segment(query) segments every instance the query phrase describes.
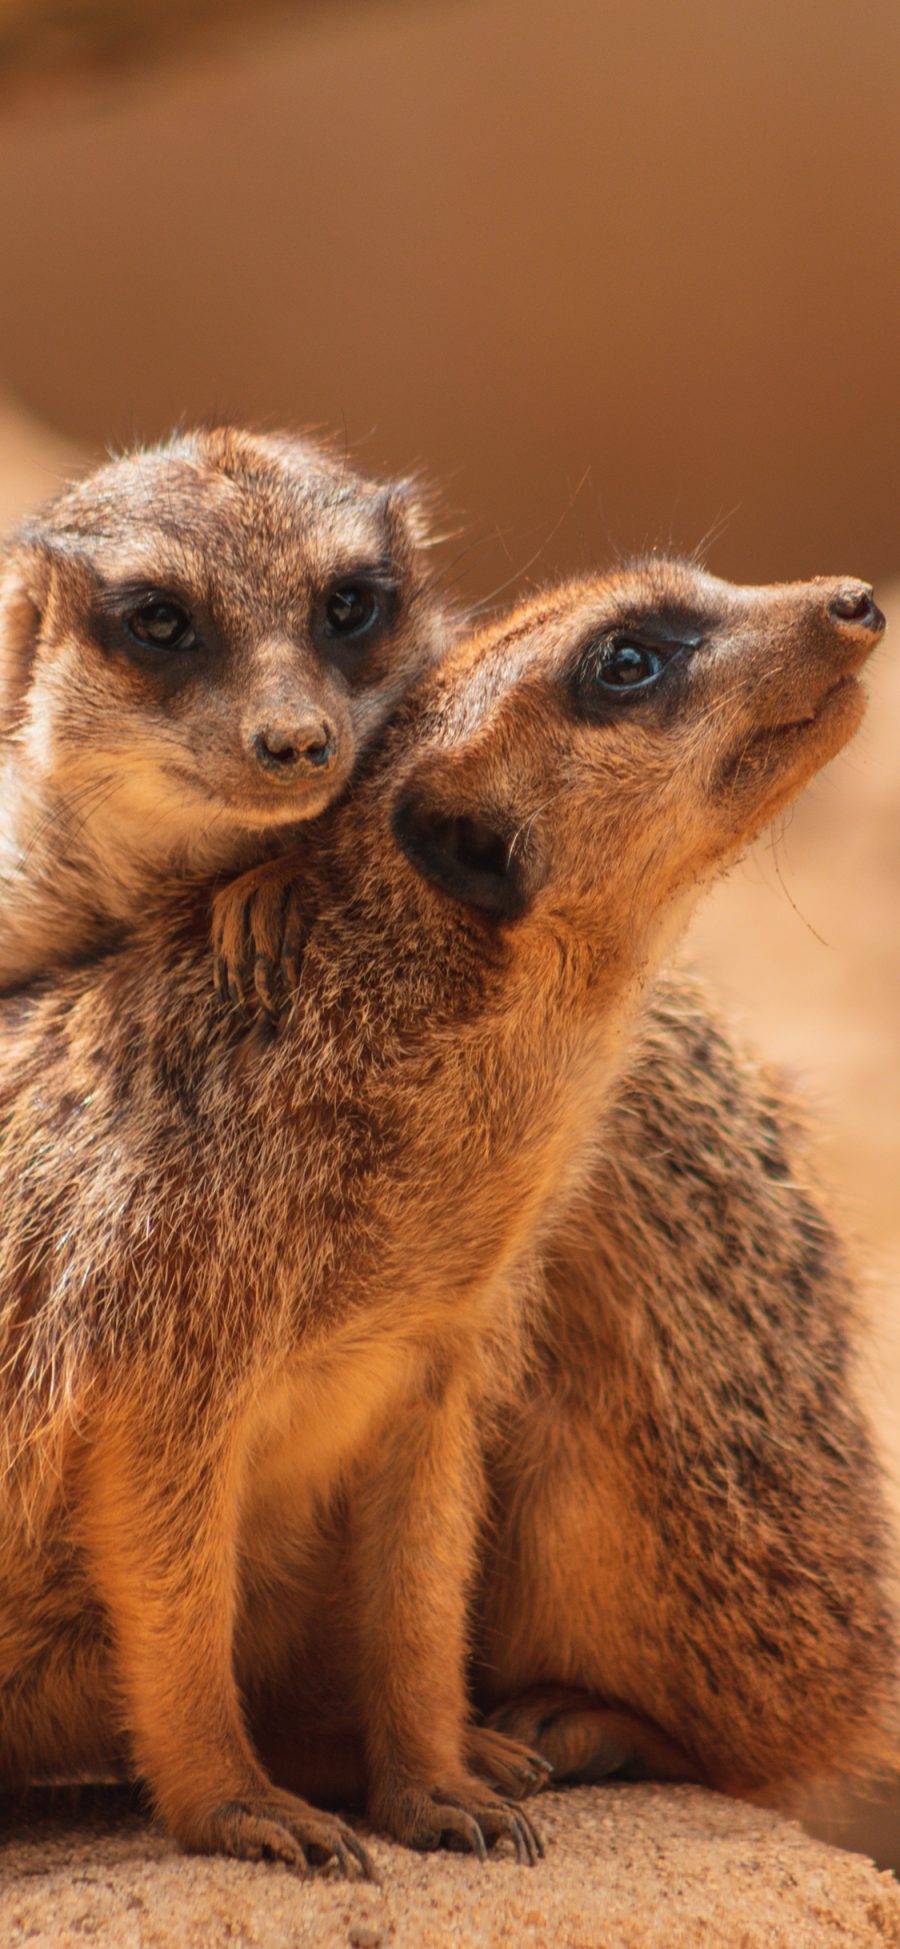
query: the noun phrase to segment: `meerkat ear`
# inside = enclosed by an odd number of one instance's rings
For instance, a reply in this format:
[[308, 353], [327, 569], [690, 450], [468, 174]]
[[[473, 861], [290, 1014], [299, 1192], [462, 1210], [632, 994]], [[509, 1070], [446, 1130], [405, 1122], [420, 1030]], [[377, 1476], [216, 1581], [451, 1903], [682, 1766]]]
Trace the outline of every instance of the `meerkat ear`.
[[486, 807], [470, 803], [456, 805], [427, 777], [420, 782], [416, 779], [401, 793], [392, 813], [392, 829], [398, 845], [416, 871], [453, 899], [509, 921], [524, 916], [538, 887], [535, 866], [518, 844], [518, 822]]
[[389, 531], [394, 549], [399, 554], [432, 548], [437, 542], [433, 533], [434, 505], [434, 494], [414, 475], [389, 481], [378, 496], [378, 507]]
[[30, 682], [42, 619], [42, 606], [46, 582], [46, 564], [38, 557], [17, 551], [0, 566], [0, 731], [9, 730], [15, 723]]

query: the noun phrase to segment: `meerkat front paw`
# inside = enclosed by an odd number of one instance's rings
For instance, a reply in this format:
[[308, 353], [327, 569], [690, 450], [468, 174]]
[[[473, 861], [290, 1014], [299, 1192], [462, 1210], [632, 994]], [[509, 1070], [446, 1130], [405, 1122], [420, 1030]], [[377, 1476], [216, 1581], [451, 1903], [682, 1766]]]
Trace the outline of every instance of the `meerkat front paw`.
[[473, 1852], [481, 1862], [487, 1859], [488, 1849], [503, 1840], [511, 1842], [517, 1862], [533, 1866], [545, 1854], [542, 1839], [528, 1816], [469, 1774], [453, 1780], [437, 1782], [427, 1787], [404, 1785], [377, 1797], [370, 1809], [372, 1824], [405, 1845], [424, 1852], [444, 1848]]
[[465, 1743], [465, 1756], [473, 1771], [508, 1798], [518, 1800], [527, 1798], [541, 1790], [553, 1772], [551, 1760], [518, 1739], [491, 1727], [481, 1725], [468, 1727]]
[[339, 1819], [321, 1812], [295, 1796], [274, 1789], [264, 1795], [221, 1803], [184, 1825], [178, 1837], [190, 1852], [219, 1853], [245, 1860], [283, 1862], [304, 1874], [333, 1864], [341, 1874], [374, 1881], [378, 1878], [368, 1853], [355, 1833]]
[[296, 882], [296, 863], [287, 858], [268, 862], [250, 870], [216, 892], [212, 904], [212, 940], [215, 986], [220, 998], [236, 1009], [248, 1009], [254, 995], [270, 1018], [277, 1019], [299, 983], [304, 934], [302, 912]]

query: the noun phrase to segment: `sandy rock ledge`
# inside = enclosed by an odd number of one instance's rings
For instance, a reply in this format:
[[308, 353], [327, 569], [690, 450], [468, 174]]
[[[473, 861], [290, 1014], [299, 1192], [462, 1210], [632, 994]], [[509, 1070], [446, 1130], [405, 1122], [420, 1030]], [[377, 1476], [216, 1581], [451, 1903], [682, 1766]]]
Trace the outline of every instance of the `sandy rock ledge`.
[[181, 1857], [164, 1837], [150, 1829], [126, 1795], [99, 1789], [72, 1796], [33, 1796], [24, 1809], [5, 1807], [0, 1828], [0, 1944], [7, 1949], [84, 1949], [88, 1942], [116, 1949], [385, 1949], [445, 1949], [446, 1944], [537, 1949], [777, 1949], [877, 1949], [900, 1944], [900, 1884], [866, 1860], [810, 1840], [797, 1825], [692, 1788], [633, 1787], [546, 1795], [539, 1806], [548, 1859], [531, 1871], [500, 1855], [485, 1867], [458, 1855], [419, 1857], [382, 1842], [373, 1850], [384, 1884], [378, 1888], [325, 1879], [303, 1882], [282, 1868]]

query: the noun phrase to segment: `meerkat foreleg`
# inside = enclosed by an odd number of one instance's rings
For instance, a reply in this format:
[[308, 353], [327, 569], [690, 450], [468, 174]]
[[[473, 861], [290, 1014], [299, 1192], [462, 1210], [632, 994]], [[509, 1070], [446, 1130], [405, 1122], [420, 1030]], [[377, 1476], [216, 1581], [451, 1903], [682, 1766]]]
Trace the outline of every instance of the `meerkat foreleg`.
[[[434, 1848], [446, 1840], [484, 1855], [485, 1843], [509, 1837], [520, 1860], [534, 1861], [544, 1850], [529, 1820], [478, 1777], [467, 1764], [466, 1607], [482, 1488], [468, 1382], [455, 1376], [426, 1388], [394, 1425], [383, 1429], [362, 1473], [354, 1514], [354, 1552], [360, 1606], [363, 1691], [369, 1786], [369, 1811], [373, 1824], [414, 1848]], [[516, 1746], [511, 1756], [517, 1766], [522, 1747]]]
[[81, 1478], [81, 1531], [95, 1586], [109, 1616], [121, 1709], [138, 1775], [147, 1781], [159, 1812], [184, 1846], [195, 1851], [282, 1860], [301, 1870], [333, 1858], [344, 1871], [371, 1872], [367, 1854], [349, 1827], [274, 1786], [259, 1763], [245, 1729], [233, 1668], [233, 1635], [236, 1595], [237, 1429], [234, 1423], [216, 1428], [198, 1417], [196, 1377], [179, 1413], [174, 1382], [167, 1392], [165, 1441], [160, 1438], [158, 1372], [153, 1384], [103, 1406], [88, 1441]]

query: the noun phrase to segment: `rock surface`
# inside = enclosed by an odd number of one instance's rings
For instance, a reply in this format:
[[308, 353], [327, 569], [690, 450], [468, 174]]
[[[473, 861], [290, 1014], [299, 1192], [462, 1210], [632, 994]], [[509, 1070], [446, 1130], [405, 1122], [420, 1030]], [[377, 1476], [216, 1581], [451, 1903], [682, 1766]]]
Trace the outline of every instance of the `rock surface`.
[[539, 1805], [548, 1858], [531, 1871], [500, 1855], [482, 1867], [465, 1855], [417, 1856], [381, 1841], [373, 1845], [381, 1887], [320, 1878], [302, 1881], [281, 1867], [182, 1857], [165, 1837], [151, 1829], [126, 1795], [110, 1789], [32, 1796], [25, 1811], [7, 1807], [0, 1830], [0, 1942], [9, 1949], [84, 1949], [87, 1942], [119, 1949], [336, 1949], [445, 1949], [448, 1944], [524, 1949], [853, 1949], [900, 1948], [900, 1885], [862, 1857], [837, 1851], [811, 1839], [795, 1824], [695, 1788], [638, 1787], [549, 1794]]

